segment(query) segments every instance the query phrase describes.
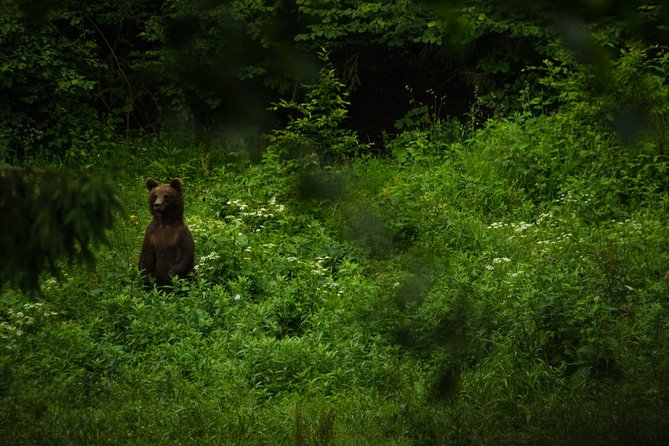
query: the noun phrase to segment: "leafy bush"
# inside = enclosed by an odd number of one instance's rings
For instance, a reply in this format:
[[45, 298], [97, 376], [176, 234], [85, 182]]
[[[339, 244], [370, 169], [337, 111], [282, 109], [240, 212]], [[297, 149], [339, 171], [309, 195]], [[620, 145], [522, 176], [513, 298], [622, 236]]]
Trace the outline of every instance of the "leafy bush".
[[39, 20], [30, 23], [30, 17], [23, 18], [16, 2], [3, 2], [9, 8], [3, 16], [0, 34], [1, 50], [5, 63], [0, 75], [0, 85], [2, 89], [0, 108], [0, 119], [4, 124], [0, 136], [7, 147], [20, 153], [31, 148], [48, 146], [54, 149], [65, 149], [72, 138], [78, 137], [89, 129], [92, 124], [99, 121], [99, 117], [89, 98], [90, 93], [96, 86], [94, 74], [101, 66], [95, 55], [96, 43], [80, 33], [79, 18], [72, 20], [72, 34], [63, 35], [61, 40], [53, 39], [57, 31], [54, 21], [65, 19], [56, 13], [52, 23], [43, 23]]
[[[269, 138], [269, 149], [284, 157], [301, 157], [312, 154], [322, 158], [325, 163], [329, 160], [351, 156], [359, 152], [363, 149], [354, 131], [343, 129], [342, 124], [347, 115], [347, 107], [349, 103], [346, 99], [347, 93], [343, 91], [344, 85], [337, 79], [334, 69], [329, 64], [328, 52], [322, 51], [320, 57], [325, 66], [320, 72], [318, 83], [305, 86], [305, 93], [304, 100], [300, 102], [282, 100], [272, 106], [272, 110], [288, 113], [290, 119], [284, 129], [273, 131]], [[291, 115], [296, 112], [296, 116]]]

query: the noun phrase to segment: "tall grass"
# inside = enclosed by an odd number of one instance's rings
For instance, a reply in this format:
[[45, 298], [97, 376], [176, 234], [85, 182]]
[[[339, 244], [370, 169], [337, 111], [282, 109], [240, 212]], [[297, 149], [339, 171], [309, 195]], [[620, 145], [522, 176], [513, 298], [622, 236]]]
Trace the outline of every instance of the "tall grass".
[[[304, 176], [291, 164], [269, 157], [257, 165], [200, 148], [170, 146], [158, 140], [144, 149], [117, 147], [127, 168], [116, 172], [117, 189], [126, 209], [109, 235], [111, 245], [98, 249], [96, 268], [66, 267], [63, 282], [44, 278], [41, 296], [33, 300], [7, 289], [0, 300], [0, 443], [9, 444], [539, 444], [661, 444], [668, 435], [669, 383], [667, 293], [669, 286], [667, 191], [653, 172], [664, 171], [667, 161], [641, 151], [632, 156], [601, 128], [594, 133], [558, 114], [530, 119], [491, 122], [478, 133], [424, 132], [420, 144], [386, 159], [367, 158], [316, 172], [336, 194], [303, 195]], [[175, 292], [144, 291], [135, 266], [143, 230], [148, 221], [143, 183], [144, 177], [182, 176], [186, 190], [186, 218], [197, 241], [196, 280], [175, 284]], [[394, 144], [405, 144], [407, 135], [400, 135]]]

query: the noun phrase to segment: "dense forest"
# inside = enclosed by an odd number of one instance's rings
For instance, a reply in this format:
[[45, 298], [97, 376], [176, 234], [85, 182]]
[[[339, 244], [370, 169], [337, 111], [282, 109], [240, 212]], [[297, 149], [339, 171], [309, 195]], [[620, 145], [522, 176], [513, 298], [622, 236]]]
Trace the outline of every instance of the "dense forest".
[[[669, 9], [662, 1], [392, 0], [120, 0], [84, 1], [0, 0], [0, 445], [158, 444], [433, 445], [663, 445], [669, 437]], [[138, 264], [145, 229], [151, 221], [146, 184], [149, 176], [165, 184], [178, 177], [185, 197], [185, 220], [195, 240], [195, 266], [191, 278], [173, 277], [170, 287], [145, 286]]]

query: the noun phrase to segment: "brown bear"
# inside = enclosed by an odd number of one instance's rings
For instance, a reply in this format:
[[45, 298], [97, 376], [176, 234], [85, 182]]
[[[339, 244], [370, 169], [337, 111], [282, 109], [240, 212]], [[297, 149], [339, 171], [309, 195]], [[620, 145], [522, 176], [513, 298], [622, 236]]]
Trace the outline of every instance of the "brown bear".
[[151, 287], [151, 276], [153, 276], [158, 286], [163, 287], [170, 285], [173, 277], [187, 278], [194, 269], [195, 244], [191, 233], [184, 221], [184, 200], [181, 181], [177, 178], [171, 180], [170, 184], [159, 184], [154, 179], [150, 178], [146, 180], [146, 186], [149, 191], [148, 202], [153, 219], [146, 229], [139, 259], [139, 267], [146, 287]]

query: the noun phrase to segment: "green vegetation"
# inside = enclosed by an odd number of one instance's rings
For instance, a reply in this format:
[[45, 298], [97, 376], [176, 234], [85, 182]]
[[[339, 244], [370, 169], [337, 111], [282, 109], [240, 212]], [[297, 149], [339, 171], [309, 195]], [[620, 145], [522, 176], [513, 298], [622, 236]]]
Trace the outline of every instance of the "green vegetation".
[[[3, 267], [0, 277], [0, 445], [82, 444], [511, 445], [662, 445], [669, 436], [669, 133], [669, 70], [664, 7], [647, 1], [635, 8], [600, 1], [588, 8], [563, 5], [567, 20], [547, 2], [510, 2], [494, 8], [486, 2], [381, 2], [300, 0], [294, 3], [241, 0], [214, 6], [209, 2], [101, 2], [84, 6], [66, 0], [50, 11], [8, 0], [0, 26], [0, 52], [7, 57], [0, 69], [0, 197]], [[196, 272], [192, 281], [174, 281], [172, 291], [144, 290], [137, 263], [143, 232], [151, 217], [146, 202], [145, 178], [164, 180], [179, 176], [185, 186], [186, 220], [196, 241]], [[369, 127], [355, 126], [361, 101], [374, 102], [369, 76], [403, 58], [426, 75], [405, 87], [411, 97], [382, 117], [396, 123], [368, 140]], [[439, 62], [454, 69], [453, 82], [472, 94], [463, 113], [443, 97], [454, 85], [417, 90], [443, 75]], [[227, 120], [241, 108], [261, 104], [276, 120]], [[230, 93], [243, 84], [238, 92], [262, 91], [245, 102]]]

